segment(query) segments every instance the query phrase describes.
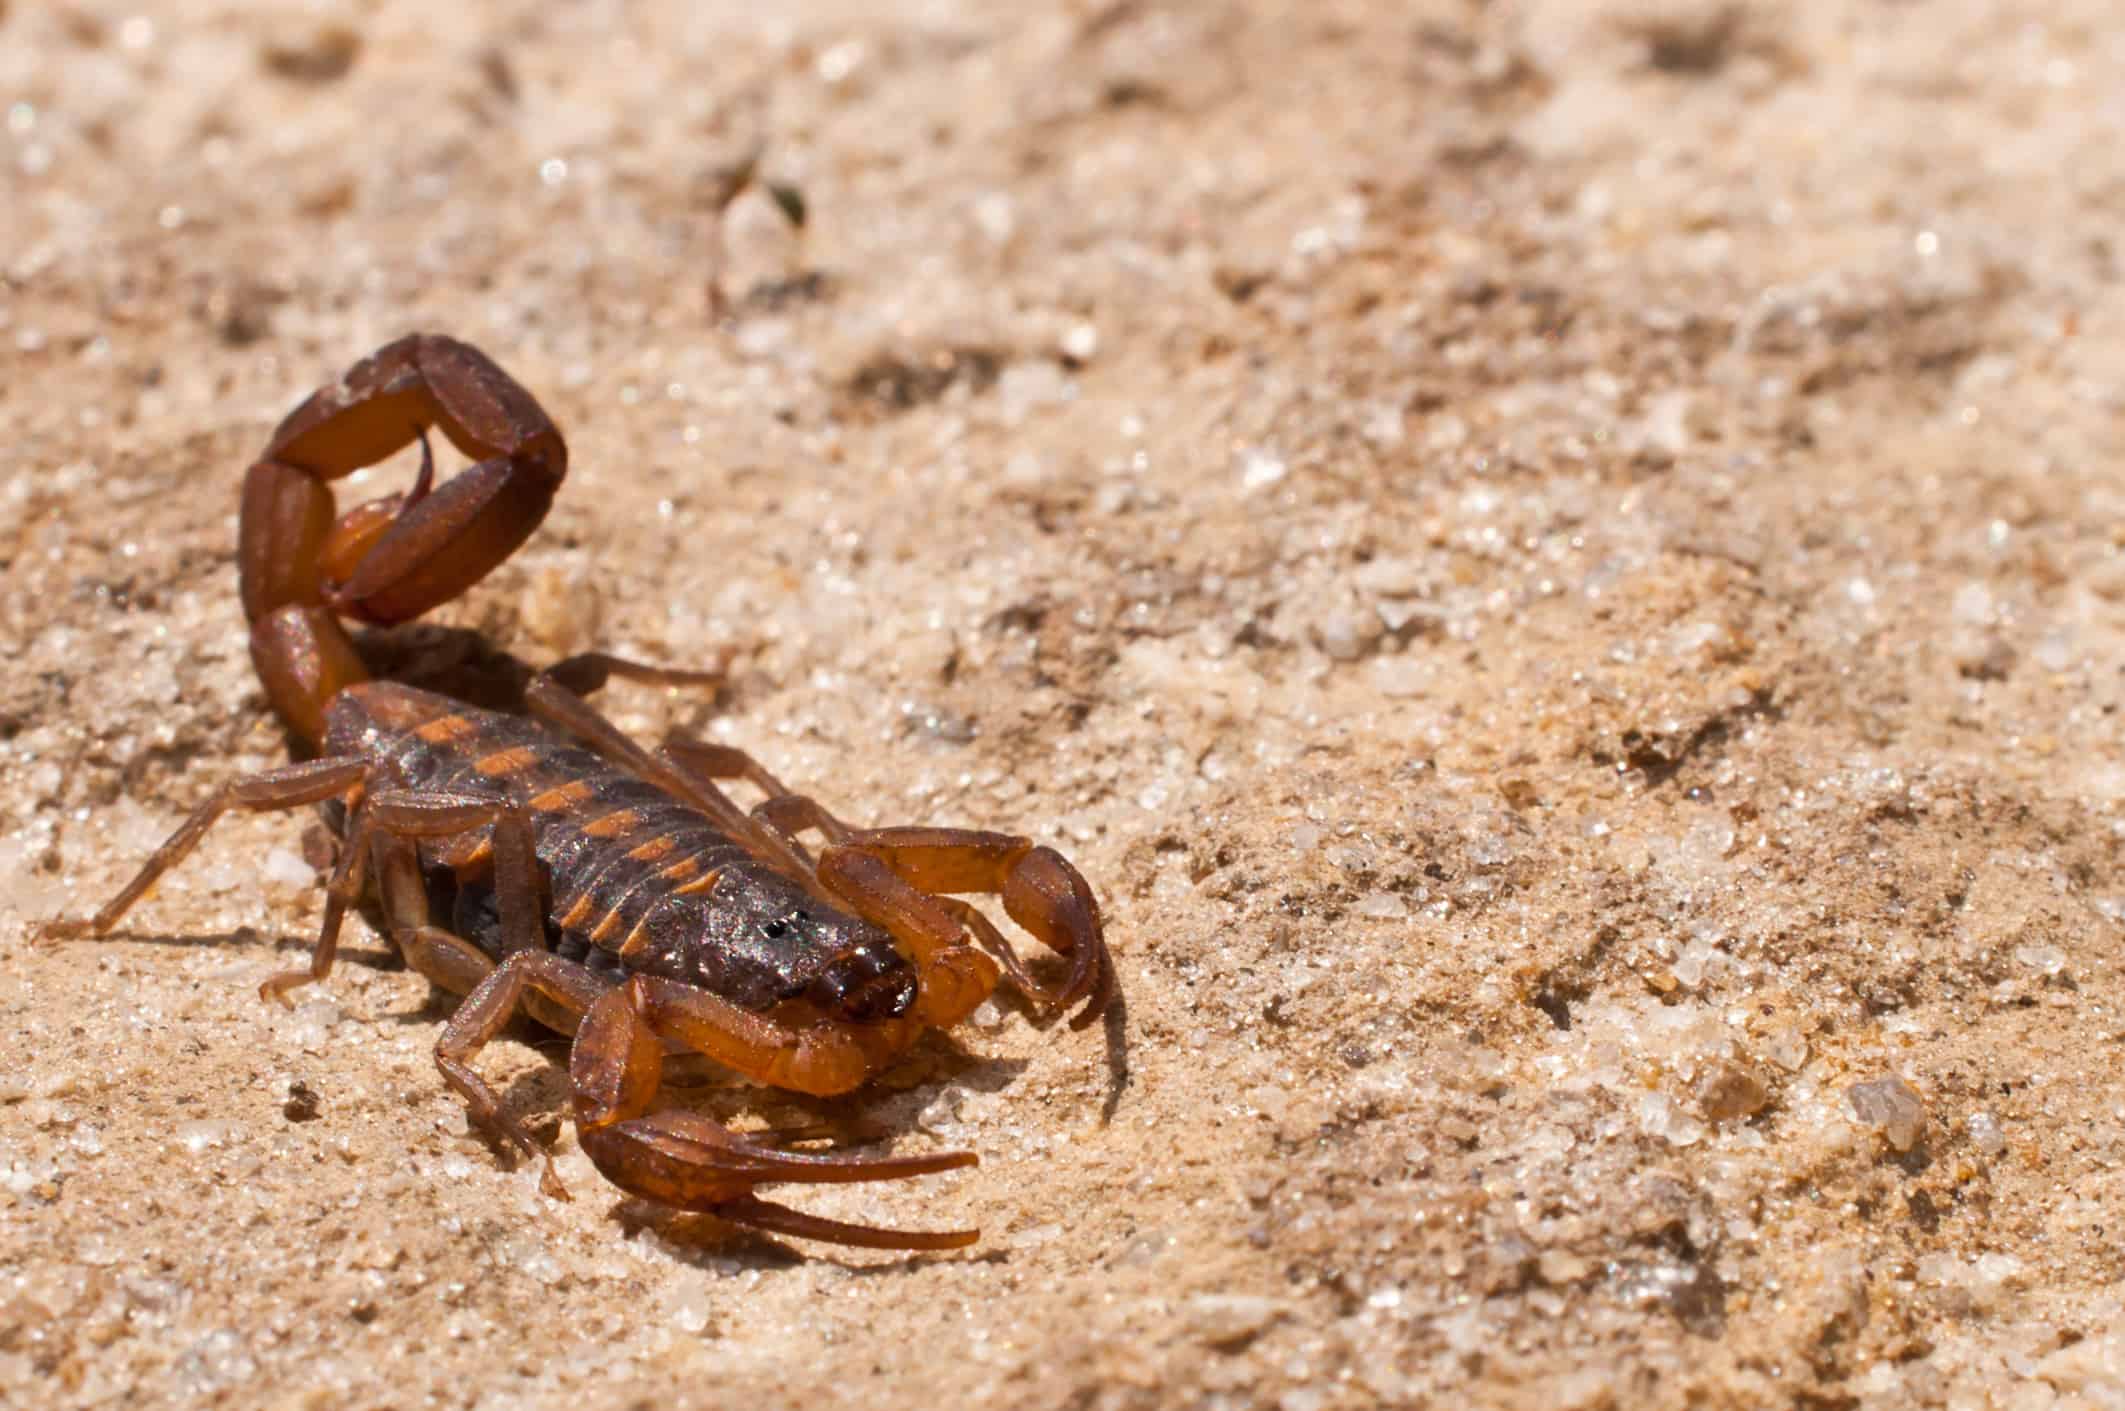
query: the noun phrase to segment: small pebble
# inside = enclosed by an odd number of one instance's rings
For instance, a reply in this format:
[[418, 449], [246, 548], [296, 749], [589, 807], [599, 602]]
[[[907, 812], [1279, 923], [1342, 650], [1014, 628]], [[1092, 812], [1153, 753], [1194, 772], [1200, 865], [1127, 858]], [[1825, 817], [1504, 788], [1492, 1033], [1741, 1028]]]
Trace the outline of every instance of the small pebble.
[[195, 1155], [214, 1148], [223, 1147], [244, 1139], [244, 1129], [236, 1122], [224, 1119], [202, 1119], [180, 1124], [175, 1130], [174, 1135], [179, 1145]]
[[1188, 1306], [1189, 1320], [1198, 1338], [1210, 1346], [1234, 1348], [1251, 1340], [1286, 1314], [1286, 1305], [1280, 1300], [1260, 1296], [1236, 1294], [1201, 1294], [1190, 1300]]
[[691, 1335], [700, 1335], [708, 1329], [711, 1319], [710, 1303], [705, 1293], [697, 1290], [681, 1297], [673, 1309], [673, 1321], [682, 1332]]
[[1071, 327], [1063, 336], [1060, 343], [1062, 353], [1069, 360], [1076, 363], [1083, 363], [1090, 360], [1096, 353], [1099, 345], [1098, 329], [1090, 323], [1079, 323]]
[[268, 72], [284, 78], [307, 82], [325, 82], [342, 77], [352, 66], [362, 46], [359, 33], [341, 24], [310, 21], [287, 24], [266, 36], [259, 47], [260, 63]]
[[1009, 1236], [1008, 1243], [1014, 1249], [1030, 1249], [1049, 1243], [1062, 1236], [1063, 1230], [1059, 1224], [1045, 1223], [1018, 1230]]
[[1359, 915], [1372, 919], [1400, 919], [1407, 916], [1409, 910], [1401, 898], [1391, 893], [1372, 892], [1359, 899], [1353, 907]]
[[1726, 1122], [1750, 1116], [1761, 1110], [1768, 1099], [1768, 1090], [1762, 1079], [1751, 1069], [1724, 1060], [1711, 1063], [1699, 1077], [1695, 1085], [1695, 1094], [1704, 1116], [1715, 1122]]
[[1271, 452], [1257, 448], [1245, 451], [1240, 457], [1241, 484], [1244, 491], [1254, 491], [1276, 484], [1285, 478], [1287, 466], [1283, 459]]
[[2030, 944], [2018, 947], [2012, 952], [2016, 961], [2048, 978], [2060, 976], [2066, 968], [2068, 958], [2059, 947], [2048, 944]]
[[1659, 1137], [1676, 1146], [1688, 1147], [1704, 1139], [1707, 1130], [1702, 1123], [1684, 1111], [1665, 1093], [1650, 1092], [1641, 1095], [1638, 1105], [1640, 1125], [1648, 1135]]
[[1896, 1152], [1908, 1152], [1917, 1144], [1926, 1123], [1925, 1107], [1919, 1094], [1900, 1078], [1893, 1076], [1856, 1084], [1847, 1090], [1847, 1100], [1855, 1115], [1862, 1123], [1877, 1128]]
[[285, 847], [274, 847], [268, 851], [261, 871], [267, 882], [289, 887], [306, 887], [315, 880], [315, 871], [302, 857]]

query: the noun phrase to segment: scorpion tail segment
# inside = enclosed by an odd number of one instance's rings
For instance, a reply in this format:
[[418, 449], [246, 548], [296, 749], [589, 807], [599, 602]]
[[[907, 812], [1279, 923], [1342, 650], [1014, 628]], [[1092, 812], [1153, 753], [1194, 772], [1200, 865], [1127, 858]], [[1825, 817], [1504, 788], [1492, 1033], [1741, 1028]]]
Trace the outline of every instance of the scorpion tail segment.
[[411, 334], [386, 345], [353, 365], [344, 375], [314, 392], [280, 422], [268, 444], [266, 457], [301, 468], [322, 479], [335, 479], [385, 459], [411, 442], [413, 430], [437, 422], [437, 409], [420, 366], [423, 345], [443, 340]]
[[247, 471], [241, 497], [238, 556], [241, 594], [248, 622], [256, 624], [269, 613], [288, 605], [320, 603], [325, 546], [332, 536], [336, 511], [334, 494], [325, 483], [302, 469], [271, 460], [262, 460]]
[[728, 1222], [773, 1233], [856, 1247], [890, 1250], [939, 1251], [969, 1247], [980, 1240], [979, 1229], [932, 1231], [893, 1230], [836, 1221], [751, 1197], [743, 1197], [712, 1208], [709, 1212]]
[[[533, 396], [483, 353], [466, 344], [440, 336], [416, 336], [384, 349], [372, 361], [404, 360], [418, 389], [420, 417], [402, 415], [416, 406], [390, 406], [387, 413], [401, 415], [392, 451], [408, 443], [431, 423], [476, 464], [430, 493], [432, 470], [426, 458], [416, 493], [397, 505], [391, 523], [332, 596], [335, 606], [369, 622], [405, 622], [462, 593], [515, 551], [542, 521], [565, 474], [568, 452], [559, 430]], [[327, 447], [330, 453], [369, 449], [350, 440], [348, 447]], [[325, 421], [317, 429], [327, 434], [339, 424]], [[383, 379], [382, 389], [396, 387], [396, 375]], [[388, 402], [400, 393], [384, 389], [378, 394]], [[361, 435], [369, 433], [366, 405]]]
[[[513, 553], [541, 523], [552, 503], [555, 485], [513, 458], [482, 460], [418, 500], [394, 505], [389, 523], [365, 549], [342, 584], [329, 594], [334, 606], [362, 620], [383, 624], [406, 622], [463, 593]], [[342, 526], [350, 537], [357, 531], [349, 522]]]
[[420, 429], [436, 425], [464, 455], [476, 460], [508, 455], [542, 471], [556, 485], [565, 471], [566, 449], [558, 430], [530, 392], [477, 348], [446, 336], [413, 334], [387, 344], [308, 398], [282, 421], [269, 442], [265, 457], [297, 466], [329, 481], [383, 460], [413, 442]]
[[[417, 334], [388, 345], [309, 398], [281, 423], [246, 483], [239, 540], [245, 607], [253, 623], [283, 605], [323, 605], [370, 623], [405, 622], [465, 591], [515, 550], [541, 522], [566, 471], [566, 446], [558, 430], [530, 393], [477, 349], [447, 338]], [[423, 469], [413, 491], [359, 506], [336, 522], [328, 482], [383, 459], [418, 439], [424, 444]], [[433, 425], [477, 464], [431, 493], [433, 474], [423, 433]]]
[[285, 723], [314, 749], [324, 741], [326, 705], [341, 688], [370, 678], [370, 673], [344, 629], [326, 608], [291, 605], [277, 609], [254, 623], [249, 639], [253, 664], [268, 699]]

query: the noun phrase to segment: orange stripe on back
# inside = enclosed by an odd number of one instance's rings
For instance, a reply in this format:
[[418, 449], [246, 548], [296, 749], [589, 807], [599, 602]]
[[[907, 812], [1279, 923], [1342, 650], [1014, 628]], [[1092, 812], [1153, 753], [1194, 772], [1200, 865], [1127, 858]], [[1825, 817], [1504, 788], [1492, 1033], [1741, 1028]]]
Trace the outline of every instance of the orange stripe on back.
[[452, 869], [477, 869], [492, 861], [493, 852], [491, 830], [461, 836], [444, 844], [440, 859]]
[[659, 836], [634, 848], [626, 855], [630, 860], [652, 862], [659, 860], [674, 850], [676, 845], [672, 839], [667, 836]]
[[486, 755], [475, 761], [474, 767], [481, 775], [489, 777], [504, 777], [520, 772], [533, 764], [536, 758], [536, 751], [528, 745], [518, 745]]
[[430, 721], [420, 726], [413, 732], [417, 738], [431, 745], [448, 745], [473, 733], [476, 727], [466, 716], [452, 713]]
[[571, 807], [589, 797], [593, 788], [587, 781], [575, 780], [540, 793], [529, 800], [529, 808], [543, 812], [561, 811]]
[[711, 870], [698, 879], [676, 888], [672, 894], [679, 896], [699, 894], [712, 888], [720, 878], [720, 870]]
[[639, 816], [634, 809], [620, 809], [599, 818], [583, 827], [583, 831], [590, 836], [605, 838], [623, 836], [634, 828], [639, 823]]

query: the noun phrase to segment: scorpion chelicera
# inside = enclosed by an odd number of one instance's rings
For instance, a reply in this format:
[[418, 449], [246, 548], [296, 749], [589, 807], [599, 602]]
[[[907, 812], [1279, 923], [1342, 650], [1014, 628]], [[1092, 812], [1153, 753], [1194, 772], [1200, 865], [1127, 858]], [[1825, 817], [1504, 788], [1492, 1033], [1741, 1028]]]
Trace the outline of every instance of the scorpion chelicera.
[[[519, 1009], [572, 1039], [568, 1084], [580, 1145], [598, 1171], [627, 1193], [781, 1234], [875, 1248], [942, 1249], [972, 1244], [979, 1232], [887, 1230], [830, 1220], [757, 1198], [759, 1183], [888, 1181], [977, 1164], [969, 1151], [906, 1157], [809, 1148], [800, 1133], [746, 1133], [658, 1099], [667, 1051], [695, 1051], [755, 1082], [820, 1097], [850, 1092], [896, 1060], [925, 1030], [959, 1023], [1007, 977], [1027, 998], [1083, 1028], [1105, 1008], [1115, 983], [1097, 903], [1083, 876], [1057, 852], [1012, 834], [928, 827], [854, 828], [784, 785], [745, 752], [675, 732], [651, 752], [604, 719], [583, 697], [613, 676], [671, 685], [714, 682], [718, 673], [667, 670], [592, 652], [532, 676], [518, 713], [500, 713], [372, 675], [340, 617], [380, 627], [406, 622], [459, 595], [508, 557], [542, 521], [566, 472], [564, 438], [530, 393], [478, 349], [444, 336], [412, 335], [387, 345], [305, 400], [279, 426], [243, 484], [237, 557], [253, 661], [269, 702], [312, 758], [233, 782], [198, 808], [93, 918], [52, 922], [55, 936], [102, 935], [227, 812], [320, 806], [340, 837], [310, 964], [266, 979], [260, 995], [275, 1000], [330, 973], [346, 910], [372, 894], [389, 937], [413, 969], [463, 999], [435, 1047], [436, 1064], [477, 1121], [544, 1165], [543, 1190], [567, 1198], [552, 1162], [471, 1063]], [[418, 442], [423, 464], [412, 488], [337, 514], [331, 482]], [[1068, 960], [1061, 983], [1043, 986], [968, 894], [996, 894], [1010, 919]], [[427, 446], [433, 427], [475, 463], [438, 485]], [[767, 796], [747, 812], [719, 785], [742, 779]]]

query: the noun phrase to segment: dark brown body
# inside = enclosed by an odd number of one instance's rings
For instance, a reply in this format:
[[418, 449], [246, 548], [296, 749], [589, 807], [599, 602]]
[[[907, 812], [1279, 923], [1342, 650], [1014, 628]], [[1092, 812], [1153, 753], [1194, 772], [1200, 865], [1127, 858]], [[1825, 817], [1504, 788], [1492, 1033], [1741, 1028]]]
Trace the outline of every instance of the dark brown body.
[[[887, 932], [824, 902], [799, 881], [771, 867], [691, 804], [607, 761], [532, 718], [475, 709], [443, 696], [391, 682], [364, 682], [342, 689], [327, 708], [324, 755], [373, 760], [392, 788], [484, 800], [524, 810], [546, 894], [541, 909], [546, 949], [603, 977], [649, 975], [695, 985], [756, 1013], [797, 1001], [838, 1012], [860, 995], [883, 1015], [903, 1013], [915, 996], [916, 975]], [[476, 834], [420, 841], [419, 854], [432, 914], [499, 963], [509, 955], [496, 901], [491, 840]]]
[[[310, 965], [267, 978], [260, 993], [271, 1000], [330, 976], [345, 912], [373, 892], [390, 939], [414, 970], [464, 999], [435, 1047], [438, 1068], [478, 1122], [545, 1162], [544, 1189], [566, 1197], [551, 1160], [470, 1064], [519, 1009], [574, 1037], [569, 1065], [577, 1140], [603, 1176], [637, 1196], [784, 1233], [871, 1247], [938, 1250], [972, 1243], [976, 1232], [883, 1230], [834, 1222], [756, 1198], [760, 1183], [892, 1180], [975, 1164], [971, 1153], [894, 1156], [800, 1150], [770, 1134], [746, 1135], [658, 1099], [666, 1050], [696, 1051], [757, 1082], [822, 1096], [850, 1091], [898, 1059], [925, 1030], [959, 1023], [1003, 981], [1083, 1028], [1103, 1009], [1114, 985], [1097, 903], [1083, 877], [1059, 854], [1016, 835], [938, 828], [855, 828], [784, 784], [743, 751], [674, 733], [653, 753], [625, 737], [582, 698], [614, 675], [667, 686], [714, 683], [719, 673], [661, 670], [591, 652], [541, 671], [522, 692], [526, 715], [497, 714], [373, 676], [340, 618], [387, 626], [411, 620], [475, 584], [538, 527], [567, 471], [565, 442], [531, 394], [477, 349], [451, 339], [417, 334], [387, 345], [314, 394], [283, 421], [244, 480], [237, 551], [253, 661], [272, 707], [315, 758], [241, 780], [204, 803], [95, 917], [51, 923], [48, 935], [103, 934], [231, 808], [273, 810], [322, 805], [343, 833]], [[419, 439], [424, 457], [412, 489], [339, 512], [330, 483]], [[1069, 962], [1059, 986], [1038, 982], [967, 892], [996, 896], [1011, 919]], [[424, 432], [432, 426], [477, 463], [436, 485]], [[735, 779], [765, 796], [747, 812], [722, 789]]]

